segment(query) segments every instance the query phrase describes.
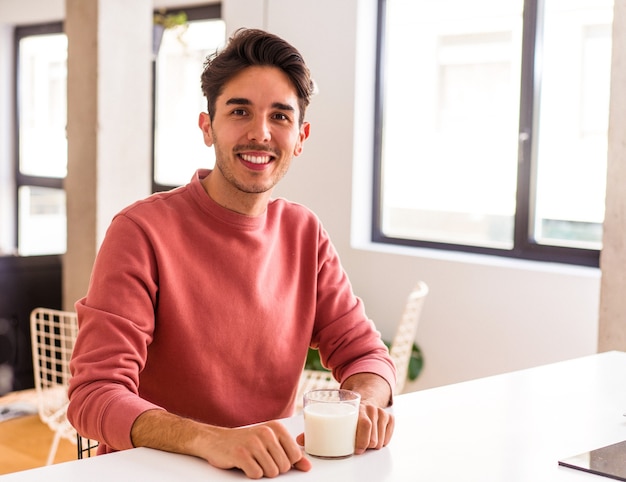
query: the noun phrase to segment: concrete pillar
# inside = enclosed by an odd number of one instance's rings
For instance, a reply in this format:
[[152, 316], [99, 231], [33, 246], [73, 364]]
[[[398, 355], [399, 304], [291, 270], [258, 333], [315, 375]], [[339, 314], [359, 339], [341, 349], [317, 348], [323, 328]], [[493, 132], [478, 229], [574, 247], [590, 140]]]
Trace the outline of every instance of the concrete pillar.
[[151, 64], [152, 20], [152, 0], [65, 0], [66, 12], [65, 30], [68, 36], [68, 172], [66, 180], [68, 228], [67, 252], [64, 258], [63, 291], [63, 309], [73, 309], [74, 303], [86, 293], [94, 259], [107, 228], [114, 214], [130, 203], [149, 194], [151, 185], [151, 114], [152, 92]]
[[606, 197], [607, 201], [604, 224], [603, 245], [600, 261], [600, 267], [602, 272], [600, 304], [598, 351], [619, 350], [626, 351], [626, 172], [626, 88], [626, 0], [615, 0], [612, 48], [612, 66], [609, 123]]

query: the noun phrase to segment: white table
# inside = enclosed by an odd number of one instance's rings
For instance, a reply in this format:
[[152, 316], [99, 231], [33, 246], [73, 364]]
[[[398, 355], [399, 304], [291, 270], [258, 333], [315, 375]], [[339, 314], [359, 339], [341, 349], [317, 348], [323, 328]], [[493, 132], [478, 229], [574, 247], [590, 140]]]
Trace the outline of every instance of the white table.
[[[396, 419], [396, 430], [389, 447], [338, 461], [312, 459], [313, 469], [307, 473], [292, 471], [281, 476], [279, 480], [318, 481], [478, 481], [483, 482], [602, 481], [610, 479], [559, 466], [560, 459], [626, 439], [626, 353], [610, 352], [530, 369], [398, 396], [392, 409]], [[0, 482], [44, 480], [92, 482], [118, 480], [181, 481], [200, 481], [245, 480], [244, 474], [236, 470], [218, 470], [199, 459], [142, 448], [0, 476]], [[284, 421], [294, 436], [302, 431], [303, 423], [300, 415]]]

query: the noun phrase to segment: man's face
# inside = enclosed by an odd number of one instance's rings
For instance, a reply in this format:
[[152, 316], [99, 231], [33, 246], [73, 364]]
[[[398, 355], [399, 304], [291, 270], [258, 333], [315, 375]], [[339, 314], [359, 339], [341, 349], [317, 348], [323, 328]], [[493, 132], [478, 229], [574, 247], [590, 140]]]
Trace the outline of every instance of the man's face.
[[309, 123], [298, 124], [299, 112], [296, 91], [287, 75], [278, 68], [266, 66], [255, 66], [244, 69], [225, 84], [222, 94], [216, 100], [214, 118], [212, 122], [207, 113], [200, 114], [199, 125], [203, 132], [205, 143], [215, 148], [216, 168], [229, 185], [229, 191], [234, 188], [238, 196], [244, 193], [255, 194], [270, 192], [287, 171], [293, 157], [302, 153], [302, 145], [309, 133]]

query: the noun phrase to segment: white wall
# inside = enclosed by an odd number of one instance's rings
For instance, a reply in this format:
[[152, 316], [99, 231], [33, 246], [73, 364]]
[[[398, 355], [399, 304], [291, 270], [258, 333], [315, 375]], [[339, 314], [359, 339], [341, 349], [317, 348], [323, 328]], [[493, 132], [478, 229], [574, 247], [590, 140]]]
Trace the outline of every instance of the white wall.
[[[373, 16], [375, 0], [223, 0], [223, 9], [228, 31], [244, 26], [263, 27], [285, 37], [301, 50], [319, 86], [319, 93], [313, 100], [307, 115], [313, 130], [302, 154], [275, 193], [310, 206], [320, 216], [334, 241], [357, 294], [364, 299], [368, 312], [386, 338], [392, 335], [406, 296], [417, 278], [425, 280], [430, 288], [417, 338], [426, 358], [426, 369], [411, 389], [421, 389], [595, 353], [597, 340], [600, 271], [594, 269], [420, 250], [389, 250], [368, 246], [367, 240], [372, 134], [370, 127], [372, 104]], [[44, 0], [1, 0], [0, 5], [0, 24], [9, 17], [12, 5], [16, 12], [42, 12], [39, 6], [56, 7], [61, 18], [63, 3]], [[158, 6], [171, 4], [186, 5], [200, 2], [159, 0]], [[0, 69], [6, 69], [7, 59], [0, 58]]]

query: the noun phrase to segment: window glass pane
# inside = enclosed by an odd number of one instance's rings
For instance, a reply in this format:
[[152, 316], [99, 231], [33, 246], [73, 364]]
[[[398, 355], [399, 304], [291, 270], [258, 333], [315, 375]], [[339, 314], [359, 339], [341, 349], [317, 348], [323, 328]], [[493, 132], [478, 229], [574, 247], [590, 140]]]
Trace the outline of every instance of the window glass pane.
[[597, 249], [601, 249], [602, 224], [604, 217], [610, 75], [611, 36], [613, 0], [546, 0], [541, 98], [539, 114], [536, 201], [534, 236], [538, 243]]
[[25, 37], [19, 41], [19, 51], [18, 93], [19, 99], [19, 169], [23, 174], [61, 178], [65, 177], [67, 168], [67, 140], [66, 136], [67, 96], [66, 90], [67, 80], [67, 38], [65, 34], [50, 34]]
[[509, 249], [512, 248], [516, 189], [523, 0], [485, 0], [470, 2], [463, 0], [388, 0], [384, 75], [381, 209], [382, 229], [384, 236]]
[[21, 186], [18, 191], [19, 201], [19, 254], [23, 256], [51, 254], [60, 254], [66, 252], [66, 199], [64, 190], [30, 186]]
[[212, 168], [214, 163], [214, 151], [206, 147], [197, 124], [199, 112], [208, 110], [200, 86], [200, 77], [204, 61], [207, 55], [223, 45], [225, 41], [225, 26], [222, 20], [216, 20], [191, 21], [186, 29], [182, 27], [167, 29], [164, 33], [156, 64], [155, 146], [155, 181], [160, 184], [169, 185], [180, 185], [188, 183], [193, 173], [199, 167]]

